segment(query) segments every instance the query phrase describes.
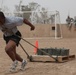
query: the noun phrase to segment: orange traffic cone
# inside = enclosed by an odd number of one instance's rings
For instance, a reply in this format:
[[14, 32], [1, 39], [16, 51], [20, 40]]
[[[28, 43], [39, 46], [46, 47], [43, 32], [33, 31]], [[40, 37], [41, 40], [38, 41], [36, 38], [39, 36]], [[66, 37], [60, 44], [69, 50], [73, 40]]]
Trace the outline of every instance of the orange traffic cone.
[[38, 41], [36, 39], [35, 46], [36, 46], [34, 50], [34, 54], [37, 54], [38, 46]]

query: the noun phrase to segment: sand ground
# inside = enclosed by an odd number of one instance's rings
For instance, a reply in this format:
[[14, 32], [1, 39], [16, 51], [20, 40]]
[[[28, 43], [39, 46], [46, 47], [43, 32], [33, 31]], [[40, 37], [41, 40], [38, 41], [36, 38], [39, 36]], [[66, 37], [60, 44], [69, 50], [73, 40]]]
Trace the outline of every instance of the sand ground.
[[[76, 59], [74, 60], [63, 63], [59, 63], [47, 62], [46, 63], [42, 62], [28, 62], [27, 66], [26, 67], [25, 71], [19, 71], [19, 69], [16, 73], [12, 73], [14, 74], [8, 72], [9, 69], [12, 63], [12, 62], [5, 52], [4, 47], [5, 49], [5, 42], [1, 37], [0, 42], [0, 75], [76, 75]], [[70, 49], [70, 54], [75, 54], [76, 56], [76, 38], [68, 38], [64, 39], [66, 38], [61, 39], [57, 39], [57, 40], [53, 38], [47, 37], [44, 37], [40, 38], [25, 38], [26, 40], [35, 45], [36, 40], [38, 40], [39, 48], [46, 48], [51, 47], [56, 48], [54, 47], [60, 48], [64, 48], [62, 47]], [[34, 55], [34, 47], [33, 47], [27, 43], [21, 40], [21, 42], [26, 51], [30, 54], [28, 55]], [[27, 60], [27, 57], [23, 50], [22, 50], [20, 46], [18, 47], [17, 48], [17, 53], [19, 53], [23, 58]], [[20, 62], [18, 68], [18, 70], [20, 66]]]

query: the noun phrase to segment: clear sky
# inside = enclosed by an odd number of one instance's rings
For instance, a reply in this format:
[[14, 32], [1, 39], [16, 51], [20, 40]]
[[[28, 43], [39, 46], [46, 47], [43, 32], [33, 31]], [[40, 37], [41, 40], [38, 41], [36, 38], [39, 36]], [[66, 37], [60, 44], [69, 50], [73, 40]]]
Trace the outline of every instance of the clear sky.
[[[64, 23], [67, 16], [68, 16], [68, 12], [69, 14], [73, 19], [75, 15], [76, 17], [76, 0], [22, 0], [22, 4], [27, 5], [28, 3], [34, 1], [32, 2], [37, 2], [39, 4], [43, 7], [47, 8], [52, 11], [57, 10], [61, 13], [60, 14], [61, 22]], [[4, 3], [2, 4], [7, 6], [12, 10], [13, 9], [15, 4], [18, 4], [20, 0], [0, 0], [0, 7], [2, 3]], [[2, 1], [3, 1], [4, 2], [2, 2]]]

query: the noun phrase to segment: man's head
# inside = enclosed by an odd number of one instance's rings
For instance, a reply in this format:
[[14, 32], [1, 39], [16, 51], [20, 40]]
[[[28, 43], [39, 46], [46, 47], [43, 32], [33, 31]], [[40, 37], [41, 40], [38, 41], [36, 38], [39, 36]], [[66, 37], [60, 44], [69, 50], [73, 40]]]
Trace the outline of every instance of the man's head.
[[0, 11], [0, 25], [3, 25], [5, 22], [5, 17], [4, 13]]

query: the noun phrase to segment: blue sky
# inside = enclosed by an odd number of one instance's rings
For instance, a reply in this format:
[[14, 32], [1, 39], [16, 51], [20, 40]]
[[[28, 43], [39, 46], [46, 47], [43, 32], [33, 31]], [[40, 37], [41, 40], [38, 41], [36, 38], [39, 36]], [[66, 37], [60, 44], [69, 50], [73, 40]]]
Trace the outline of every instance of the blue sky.
[[[76, 0], [22, 0], [22, 4], [27, 5], [28, 3], [33, 1], [33, 2], [36, 2], [41, 5], [42, 7], [48, 8], [50, 11], [55, 11], [55, 10], [58, 10], [60, 12], [60, 18], [61, 18], [61, 21], [63, 23], [65, 22], [66, 17], [67, 17], [68, 13], [70, 14], [70, 16], [74, 18], [74, 16], [76, 16], [76, 10], [75, 9], [76, 8]], [[15, 4], [18, 4], [20, 0], [3, 0], [3, 5], [5, 5], [8, 6], [10, 10], [13, 9]], [[0, 3], [2, 3], [2, 0], [0, 0]], [[1, 4], [0, 5], [1, 5]]]

